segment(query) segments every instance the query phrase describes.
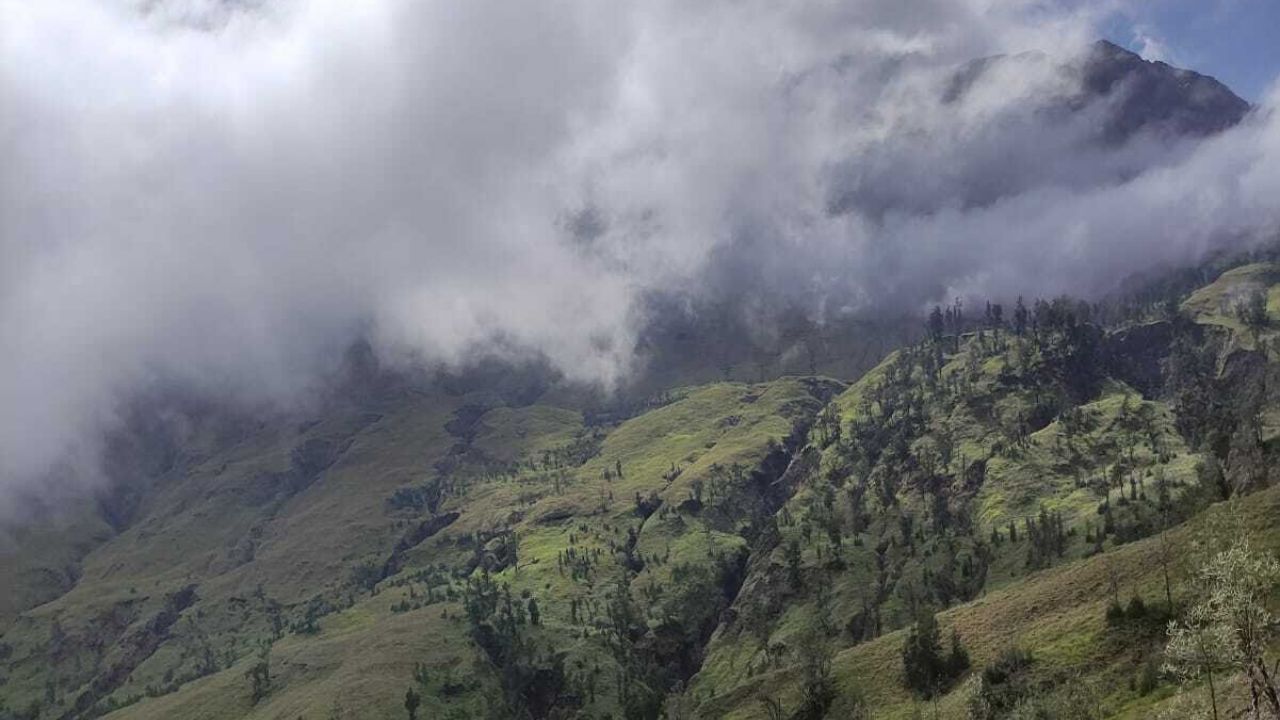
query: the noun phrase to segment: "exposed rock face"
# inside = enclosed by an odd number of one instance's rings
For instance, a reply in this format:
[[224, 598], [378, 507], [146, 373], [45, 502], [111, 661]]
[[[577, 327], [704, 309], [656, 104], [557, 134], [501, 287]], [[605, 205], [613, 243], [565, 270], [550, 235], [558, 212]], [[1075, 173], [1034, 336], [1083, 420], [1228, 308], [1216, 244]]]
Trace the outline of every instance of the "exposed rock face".
[[1107, 122], [1102, 131], [1104, 139], [1114, 142], [1122, 141], [1143, 130], [1182, 136], [1206, 136], [1228, 129], [1241, 121], [1250, 109], [1250, 105], [1214, 78], [1188, 70], [1173, 67], [1162, 62], [1145, 60], [1138, 55], [1107, 41], [1099, 41], [1093, 48], [1083, 65], [1082, 92], [1083, 98], [1107, 98], [1112, 102]]
[[936, 106], [920, 98], [923, 109], [897, 121], [900, 127], [878, 139], [858, 144], [851, 156], [834, 160], [830, 177], [828, 211], [834, 214], [855, 213], [876, 224], [898, 216], [929, 215], [949, 209], [982, 208], [1049, 187], [1087, 192], [1125, 182], [1150, 170], [1179, 161], [1197, 141], [1238, 124], [1250, 111], [1250, 105], [1213, 78], [1144, 59], [1109, 42], [1098, 42], [1078, 57], [1062, 58], [1036, 52], [980, 58], [957, 68], [937, 86]]
[[1104, 358], [1108, 371], [1116, 377], [1125, 381], [1147, 397], [1158, 395], [1163, 387], [1165, 379], [1165, 362], [1175, 335], [1175, 329], [1172, 323], [1162, 321], [1129, 327], [1106, 335], [1104, 349]]
[[[1100, 103], [1106, 104], [1095, 139], [1112, 144], [1122, 143], [1141, 131], [1172, 137], [1202, 137], [1223, 131], [1239, 123], [1251, 109], [1250, 105], [1215, 78], [1157, 61], [1151, 61], [1104, 39], [1094, 44], [1080, 61], [1060, 65], [1060, 70], [1070, 78], [1076, 89], [1071, 95], [1049, 99], [1046, 109], [1077, 113]], [[1041, 53], [1027, 53], [1014, 56], [997, 56], [973, 61], [959, 71], [943, 96], [947, 103], [959, 101], [986, 73], [1001, 65], [1054, 62]]]

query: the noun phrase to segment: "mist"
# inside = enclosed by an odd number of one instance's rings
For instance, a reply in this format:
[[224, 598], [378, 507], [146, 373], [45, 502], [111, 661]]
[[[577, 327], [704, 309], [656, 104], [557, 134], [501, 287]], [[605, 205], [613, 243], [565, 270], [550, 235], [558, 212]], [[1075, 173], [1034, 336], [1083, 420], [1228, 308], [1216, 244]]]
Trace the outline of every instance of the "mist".
[[[1146, 131], [1119, 138], [1098, 138], [1109, 100], [1059, 111], [1079, 90], [1080, 77], [1066, 69], [1086, 52], [1114, 3], [1056, 5], [1028, 0], [869, 0], [857, 3], [653, 2], [625, 8], [593, 2], [435, 2], [0, 0], [0, 496], [66, 466], [91, 474], [100, 439], [130, 398], [158, 384], [176, 384], [246, 403], [290, 405], [314, 392], [353, 340], [366, 337], [387, 363], [462, 365], [480, 354], [543, 358], [572, 381], [616, 388], [643, 365], [634, 341], [646, 322], [643, 299], [657, 292], [726, 299], [749, 307], [800, 307], [817, 319], [892, 309], [908, 312], [953, 297], [1106, 293], [1132, 272], [1196, 261], [1212, 250], [1270, 240], [1280, 222], [1280, 121], [1274, 116], [1275, 92], [1235, 128], [1206, 138]], [[1003, 55], [957, 96], [948, 92], [967, 62]]]

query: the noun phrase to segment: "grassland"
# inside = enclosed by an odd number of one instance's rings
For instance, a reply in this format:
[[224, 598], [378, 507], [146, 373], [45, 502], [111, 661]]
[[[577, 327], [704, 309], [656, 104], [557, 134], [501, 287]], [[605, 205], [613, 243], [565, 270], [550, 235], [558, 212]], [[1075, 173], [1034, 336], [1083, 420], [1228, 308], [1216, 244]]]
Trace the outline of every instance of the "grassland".
[[[23, 612], [3, 636], [11, 654], [0, 698], [14, 710], [43, 706], [43, 717], [64, 712], [85, 696], [101, 707], [121, 705], [112, 718], [307, 718], [400, 716], [406, 688], [422, 692], [424, 717], [472, 717], [489, 711], [501, 693], [471, 642], [460, 598], [465, 578], [493, 537], [516, 537], [515, 563], [492, 568], [495, 581], [538, 600], [543, 610], [537, 640], [567, 651], [571, 666], [603, 674], [612, 660], [586, 618], [570, 618], [570, 602], [580, 602], [595, 615], [605, 592], [621, 584], [661, 585], [675, 564], [708, 562], [707, 543], [733, 550], [743, 541], [674, 508], [723, 467], [755, 468], [822, 404], [815, 394], [836, 388], [828, 381], [786, 380], [759, 385], [723, 383], [668, 393], [669, 403], [614, 426], [587, 428], [579, 410], [545, 405], [507, 406], [484, 394], [407, 393], [313, 423], [261, 431], [183, 471], [181, 481], [162, 483], [133, 526], [86, 555], [80, 582], [67, 593]], [[455, 520], [429, 538], [402, 549], [393, 572], [354, 581], [361, 567], [386, 567], [392, 549], [426, 519], [457, 513]], [[449, 487], [435, 512], [389, 503], [398, 490], [413, 489], [445, 477]], [[315, 478], [297, 479], [298, 450], [320, 441], [337, 448]], [[271, 690], [255, 703], [245, 676], [267, 647]], [[619, 552], [629, 531], [636, 535], [637, 555], [664, 559], [629, 573]], [[558, 561], [571, 546], [577, 553], [599, 553], [584, 573], [572, 577]], [[616, 698], [603, 681], [589, 713], [616, 713]], [[157, 623], [185, 587], [193, 587], [193, 599]], [[658, 498], [649, 522], [637, 513], [636, 498]]]
[[[1180, 400], [1109, 355], [1110, 337], [1091, 326], [1064, 321], [1060, 328], [966, 332], [901, 348], [850, 386], [815, 376], [670, 388], [623, 414], [602, 413], [575, 394], [502, 393], [480, 383], [392, 383], [328, 405], [312, 419], [250, 418], [223, 434], [198, 427], [182, 439], [170, 467], [143, 481], [128, 522], [113, 528], [89, 500], [31, 520], [0, 545], [0, 578], [10, 589], [0, 607], [0, 718], [397, 718], [409, 688], [421, 696], [420, 718], [502, 717], [520, 698], [481, 630], [499, 621], [476, 615], [477, 588], [487, 582], [521, 617], [515, 636], [537, 670], [555, 669], [563, 709], [582, 717], [652, 716], [657, 698], [668, 717], [761, 718], [800, 707], [809, 649], [826, 648], [836, 693], [826, 717], [962, 717], [972, 677], [926, 706], [905, 691], [900, 660], [904, 629], [925, 608], [938, 608], [944, 632], [958, 631], [979, 669], [1015, 646], [1032, 652], [1034, 679], [1050, 694], [1072, 691], [1104, 717], [1151, 718], [1181, 702], [1167, 678], [1140, 690], [1136, 674], [1160, 656], [1161, 627], [1119, 631], [1106, 623], [1107, 605], [1136, 595], [1157, 606], [1163, 596], [1164, 558], [1186, 558], [1227, 519], [1276, 551], [1280, 493], [1270, 488], [1232, 506], [1218, 505], [1157, 537], [1168, 518], [1203, 505], [1205, 454], [1183, 435]], [[1228, 404], [1272, 383], [1271, 328], [1245, 328], [1234, 306], [1256, 290], [1280, 313], [1275, 267], [1249, 264], [1188, 296], [1181, 308], [1201, 329]], [[1259, 434], [1269, 447], [1280, 434], [1280, 401], [1263, 393]], [[1174, 597], [1184, 597], [1188, 566], [1172, 567]], [[266, 663], [270, 679], [255, 695], [250, 677]]]
[[[1105, 553], [1032, 574], [1026, 579], [939, 614], [943, 628], [958, 630], [979, 668], [1012, 647], [1030, 648], [1036, 657], [1035, 672], [1047, 681], [1089, 685], [1102, 717], [1151, 718], [1173, 703], [1174, 687], [1167, 684], [1145, 696], [1130, 688], [1146, 656], [1162, 648], [1161, 636], [1118, 636], [1106, 623], [1106, 607], [1115, 596], [1125, 603], [1136, 594], [1157, 605], [1164, 596], [1162, 557], [1169, 557], [1176, 603], [1183, 598], [1190, 571], [1187, 563], [1197, 555], [1197, 546], [1210, 538], [1248, 533], [1258, 545], [1280, 553], [1280, 531], [1274, 521], [1280, 511], [1280, 489], [1273, 488], [1241, 502], [1220, 504], [1194, 520], [1170, 531], [1165, 538], [1154, 537], [1125, 545]], [[918, 712], [927, 717], [965, 718], [966, 687], [961, 686], [938, 701], [935, 707], [912, 698], [902, 685], [900, 660], [904, 631], [897, 631], [837, 653], [832, 664], [843, 697], [864, 699], [878, 718], [913, 718]], [[798, 702], [798, 681], [793, 667], [756, 675], [751, 683], [719, 696], [702, 711], [706, 717], [768, 718], [759, 697], [777, 697], [793, 708]]]

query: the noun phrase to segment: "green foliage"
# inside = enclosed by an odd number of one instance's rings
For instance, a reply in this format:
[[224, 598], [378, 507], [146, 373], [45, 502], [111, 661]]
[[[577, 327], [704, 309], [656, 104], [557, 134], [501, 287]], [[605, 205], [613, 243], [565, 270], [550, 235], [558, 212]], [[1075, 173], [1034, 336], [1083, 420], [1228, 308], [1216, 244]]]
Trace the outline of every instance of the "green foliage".
[[350, 582], [357, 587], [363, 590], [370, 591], [383, 579], [382, 567], [372, 561], [365, 561], [353, 567], [350, 576]]
[[1234, 310], [1240, 322], [1256, 335], [1268, 326], [1269, 320], [1267, 309], [1267, 298], [1266, 293], [1259, 289], [1252, 289], [1243, 300], [1237, 301]]
[[[490, 389], [388, 389], [367, 407], [311, 425], [235, 434], [234, 445], [184, 448], [187, 478], [156, 489], [138, 526], [91, 555], [79, 587], [7, 627], [2, 703], [63, 717], [88, 689], [107, 688], [91, 710], [141, 718], [182, 717], [319, 717], [342, 702], [370, 717], [660, 717], [853, 717], [870, 706], [889, 719], [909, 715], [913, 695], [954, 716], [966, 702], [975, 717], [1152, 717], [1164, 697], [1153, 650], [1176, 598], [1187, 604], [1177, 628], [1205, 639], [1200, 666], [1183, 677], [1194, 691], [1238, 671], [1249, 674], [1236, 618], [1221, 620], [1228, 595], [1250, 615], [1270, 590], [1187, 592], [1178, 559], [1186, 546], [1180, 523], [1214, 501], [1267, 487], [1278, 418], [1263, 391], [1269, 359], [1254, 353], [1275, 331], [1230, 310], [1240, 282], [1261, 283], [1259, 270], [1213, 289], [1228, 302], [1209, 314], [1200, 297], [1178, 313], [1163, 295], [1126, 308], [1062, 300], [1017, 302], [1009, 324], [998, 305], [971, 319], [958, 302], [929, 314], [925, 340], [903, 348], [828, 404], [837, 385], [817, 378], [685, 388], [615, 408], [571, 398], [509, 407]], [[269, 638], [276, 662], [256, 674], [258, 643]], [[202, 597], [175, 604], [168, 597], [196, 581]], [[1170, 662], [1190, 646], [1175, 633]], [[956, 690], [971, 663], [983, 668]], [[1103, 328], [1135, 318], [1151, 324]]]
[[970, 664], [969, 655], [962, 645], [958, 634], [953, 631], [949, 651], [944, 654], [940, 638], [939, 626], [933, 613], [928, 612], [921, 615], [908, 632], [902, 650], [903, 681], [911, 691], [923, 698], [930, 698], [946, 692], [968, 669]]
[[413, 688], [409, 688], [406, 692], [404, 698], [404, 707], [408, 715], [409, 720], [416, 720], [418, 709], [421, 703], [421, 697]]
[[1122, 603], [1113, 598], [1108, 604], [1105, 614], [1106, 623], [1116, 634], [1117, 643], [1125, 644], [1135, 643], [1144, 638], [1155, 638], [1163, 633], [1171, 617], [1168, 607], [1163, 605], [1149, 604], [1139, 595], [1135, 593], [1127, 603]]
[[469, 579], [464, 591], [463, 601], [473, 640], [497, 672], [504, 692], [506, 709], [517, 717], [545, 718], [562, 709], [575, 707], [582, 701], [572, 688], [564, 667], [564, 655], [551, 650], [544, 650], [528, 635], [526, 606], [512, 597], [509, 586], [500, 587], [483, 571], [476, 577]]
[[1248, 678], [1255, 712], [1280, 718], [1280, 695], [1273, 669], [1268, 667], [1266, 654], [1276, 623], [1267, 603], [1280, 578], [1280, 563], [1272, 553], [1256, 551], [1246, 537], [1239, 539], [1228, 548], [1213, 555], [1197, 570], [1197, 601], [1188, 608], [1183, 619], [1169, 623], [1169, 639], [1166, 649], [1166, 669], [1184, 682], [1204, 681], [1214, 694], [1214, 675], [1229, 670], [1239, 671]]
[[1006, 716], [1027, 699], [1035, 695], [1040, 689], [1031, 677], [1032, 653], [1018, 648], [1011, 648], [1004, 651], [999, 658], [985, 667], [970, 687], [967, 699], [967, 712], [971, 720], [995, 720]]
[[798, 639], [799, 664], [801, 672], [801, 703], [792, 716], [793, 720], [819, 720], [825, 716], [837, 694], [831, 668], [832, 653], [827, 636], [820, 622], [812, 621], [805, 628]]
[[256, 704], [266, 696], [271, 688], [270, 657], [269, 646], [264, 646], [254, 662], [245, 673], [245, 677], [249, 681], [251, 702]]

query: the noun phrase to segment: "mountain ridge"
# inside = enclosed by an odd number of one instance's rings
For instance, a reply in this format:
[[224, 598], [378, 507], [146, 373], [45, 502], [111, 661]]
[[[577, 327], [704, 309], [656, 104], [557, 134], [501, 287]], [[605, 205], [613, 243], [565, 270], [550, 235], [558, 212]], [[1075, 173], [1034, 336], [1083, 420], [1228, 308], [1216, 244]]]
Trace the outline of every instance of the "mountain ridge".
[[[999, 700], [1014, 710], [1051, 717], [1152, 716], [1183, 700], [1157, 666], [1166, 622], [1195, 594], [1190, 570], [1169, 574], [1167, 540], [1182, 552], [1224, 518], [1235, 518], [1269, 551], [1280, 547], [1270, 523], [1279, 502], [1271, 465], [1280, 448], [1279, 267], [1269, 250], [1158, 279], [1148, 290], [1091, 303], [1069, 298], [935, 307], [926, 319], [844, 317], [822, 324], [799, 312], [778, 312], [776, 332], [755, 332], [730, 302], [661, 316], [641, 334], [647, 374], [613, 397], [566, 382], [543, 361], [485, 360], [463, 370], [431, 372], [382, 367], [368, 344], [356, 343], [330, 385], [306, 408], [262, 413], [176, 392], [137, 400], [104, 446], [106, 484], [69, 501], [36, 499], [0, 536], [0, 720], [442, 717], [741, 718], [916, 717], [924, 701], [959, 718], [986, 700], [988, 671], [1015, 676]], [[1250, 107], [1214, 79], [1147, 61], [1105, 41], [1078, 68], [1084, 95], [1050, 99], [1049, 112], [1104, 112], [1086, 137], [1106, 145], [1149, 131], [1193, 142], [1239, 123]], [[955, 633], [945, 674], [913, 687], [904, 649], [929, 622]], [[1025, 61], [1016, 57], [983, 59], [960, 71], [953, 103], [997, 63]], [[1243, 708], [1239, 682], [1222, 699]]]

